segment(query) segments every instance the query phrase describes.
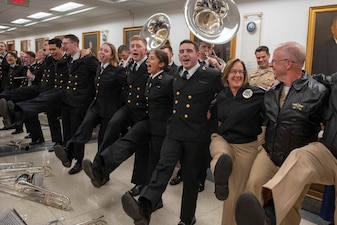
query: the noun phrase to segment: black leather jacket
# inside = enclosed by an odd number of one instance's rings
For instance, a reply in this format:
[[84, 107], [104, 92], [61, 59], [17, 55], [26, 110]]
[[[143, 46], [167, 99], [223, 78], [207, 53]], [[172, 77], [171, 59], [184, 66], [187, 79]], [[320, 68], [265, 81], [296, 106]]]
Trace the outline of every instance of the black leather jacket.
[[326, 104], [328, 93], [328, 89], [322, 84], [311, 78], [303, 71], [302, 77], [294, 82], [290, 88], [283, 106], [281, 109], [279, 105], [279, 97], [283, 88], [283, 83], [280, 83], [270, 89], [265, 95], [266, 119], [266, 125], [265, 144], [263, 145], [272, 161], [278, 166], [282, 164], [288, 155], [293, 149], [301, 147], [311, 142], [317, 141], [317, 136], [320, 129], [320, 122], [322, 122], [324, 107]]
[[330, 88], [331, 94], [330, 92], [329, 107], [324, 116], [324, 131], [323, 135], [322, 142], [332, 153], [335, 157], [336, 159], [337, 157], [337, 73], [334, 74], [330, 76], [319, 75], [315, 75], [314, 78], [318, 80]]

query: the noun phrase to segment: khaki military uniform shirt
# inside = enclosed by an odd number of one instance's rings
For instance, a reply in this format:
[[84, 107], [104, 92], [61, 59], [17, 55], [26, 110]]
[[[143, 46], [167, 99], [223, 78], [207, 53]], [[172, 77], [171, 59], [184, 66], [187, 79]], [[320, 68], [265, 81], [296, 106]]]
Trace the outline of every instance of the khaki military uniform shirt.
[[263, 69], [265, 70], [258, 69], [249, 76], [249, 81], [250, 85], [257, 86], [261, 87], [267, 90], [275, 80], [274, 76], [274, 72], [272, 68], [267, 68], [269, 69]]

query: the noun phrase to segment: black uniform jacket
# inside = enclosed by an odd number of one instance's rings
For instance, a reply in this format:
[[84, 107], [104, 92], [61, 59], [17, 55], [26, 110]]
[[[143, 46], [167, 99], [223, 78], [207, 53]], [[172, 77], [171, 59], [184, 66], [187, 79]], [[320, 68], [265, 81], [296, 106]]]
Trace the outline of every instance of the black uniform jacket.
[[24, 70], [24, 66], [20, 64], [16, 63], [14, 67], [10, 66], [8, 69], [8, 73], [7, 74], [3, 74], [3, 78], [2, 83], [4, 91], [5, 90], [12, 90], [16, 88], [20, 87], [22, 80], [17, 78], [25, 76]]
[[3, 75], [7, 74], [8, 72], [9, 65], [6, 59], [6, 56], [5, 56], [2, 61], [0, 65], [0, 93], [3, 89], [3, 84], [2, 86], [3, 80], [2, 82], [3, 78]]
[[172, 85], [173, 81], [173, 77], [167, 73], [163, 72], [157, 76], [153, 79], [149, 79], [148, 87], [145, 95], [148, 102], [148, 108], [150, 125], [151, 135], [162, 136], [166, 136], [166, 129], [168, 120], [171, 115], [172, 111], [173, 103], [173, 90]]
[[320, 123], [323, 121], [324, 107], [327, 103], [328, 89], [322, 84], [310, 77], [305, 73], [303, 73], [302, 77], [294, 82], [290, 88], [282, 108], [280, 108], [279, 103], [280, 95], [284, 85], [280, 83], [266, 91], [264, 103], [266, 115], [266, 126], [265, 143], [263, 146], [268, 153], [272, 161], [278, 166], [280, 166], [292, 150], [304, 146], [311, 142], [317, 141], [317, 136], [320, 129]]
[[95, 78], [95, 88], [96, 90], [94, 99], [89, 108], [90, 109], [98, 114], [103, 118], [111, 118], [116, 111], [122, 106], [123, 101], [121, 93], [122, 92], [122, 88], [127, 86], [126, 72], [125, 68], [120, 66], [116, 67], [109, 64], [104, 70], [102, 74], [99, 73], [100, 67], [98, 67], [97, 74]]
[[[174, 76], [173, 87], [174, 99], [172, 115], [169, 122], [167, 134], [167, 137], [172, 139], [193, 142], [199, 142], [203, 143], [209, 141], [207, 112], [210, 106], [212, 100], [215, 96], [223, 87], [221, 83], [220, 72], [215, 70], [200, 66], [190, 79], [186, 81], [183, 80], [178, 73]], [[181, 71], [182, 67], [178, 70]]]
[[235, 97], [232, 93], [229, 87], [225, 87], [225, 89], [218, 94], [217, 99], [217, 105], [218, 119], [221, 123], [218, 129], [218, 133], [226, 140], [230, 143], [239, 144], [251, 142], [257, 139], [257, 135], [261, 134], [261, 128], [264, 112], [263, 114], [264, 109], [263, 105], [264, 99], [264, 95], [265, 91], [258, 87], [253, 86], [246, 84], [240, 88]]
[[322, 142], [332, 153], [335, 157], [336, 159], [337, 157], [337, 127], [336, 129], [337, 123], [337, 73], [335, 73], [330, 76], [320, 75], [314, 75], [313, 77], [321, 82], [330, 88], [330, 93], [328, 109], [327, 109], [325, 114], [324, 115], [324, 131], [323, 135]]
[[132, 118], [134, 118], [134, 121], [138, 121], [143, 119], [147, 117], [147, 109], [145, 95], [146, 84], [149, 77], [149, 75], [147, 71], [147, 67], [145, 61], [139, 66], [139, 67], [137, 71], [131, 72], [130, 67], [128, 67], [127, 80], [128, 86], [128, 90], [126, 102], [126, 107], [128, 107], [129, 112], [132, 113]]
[[87, 55], [83, 57], [76, 60], [71, 63], [70, 60], [70, 56], [68, 59], [69, 72], [69, 76], [68, 80], [62, 101], [66, 104], [72, 107], [88, 107], [94, 96], [94, 78], [95, 78], [98, 65], [98, 61], [97, 58], [91, 55]]

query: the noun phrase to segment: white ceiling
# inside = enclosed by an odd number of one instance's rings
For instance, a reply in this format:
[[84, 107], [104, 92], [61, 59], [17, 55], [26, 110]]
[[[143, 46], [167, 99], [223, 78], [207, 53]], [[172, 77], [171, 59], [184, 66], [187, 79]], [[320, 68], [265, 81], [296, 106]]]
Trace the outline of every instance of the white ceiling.
[[[30, 0], [30, 6], [28, 7], [18, 6], [7, 4], [7, 0], [0, 0], [0, 25], [4, 25], [10, 27], [15, 27], [18, 29], [8, 32], [0, 33], [0, 40], [10, 37], [31, 35], [35, 33], [44, 32], [55, 30], [55, 27], [73, 25], [71, 26], [89, 21], [98, 20], [102, 18], [112, 17], [117, 15], [121, 16], [126, 14], [128, 15], [136, 10], [140, 10], [143, 8], [154, 7], [157, 5], [175, 2], [180, 2], [183, 0], [129, 0], [125, 2], [121, 0], [72, 0], [74, 2], [80, 3], [86, 6], [78, 9], [96, 7], [95, 9], [81, 13], [68, 16], [65, 16], [66, 13], [59, 13], [48, 10], [51, 8], [69, 2], [70, 0]], [[64, 15], [57, 19], [45, 22], [41, 22], [31, 26], [15, 25], [11, 24], [10, 22], [17, 19], [26, 17], [37, 12], [49, 12], [56, 16], [59, 15]], [[79, 10], [75, 9], [74, 11]]]

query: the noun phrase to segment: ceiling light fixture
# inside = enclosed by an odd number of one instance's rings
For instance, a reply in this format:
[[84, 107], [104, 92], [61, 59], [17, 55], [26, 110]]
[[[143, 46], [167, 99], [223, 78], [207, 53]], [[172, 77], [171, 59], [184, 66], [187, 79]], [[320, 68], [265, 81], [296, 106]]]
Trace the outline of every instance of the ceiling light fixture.
[[32, 20], [24, 19], [20, 18], [20, 19], [15, 20], [10, 23], [19, 24], [24, 24], [29, 22]]
[[56, 19], [60, 18], [62, 16], [57, 16], [49, 18], [48, 18], [41, 21], [42, 22], [44, 22]]
[[27, 16], [28, 18], [39, 19], [47, 17], [52, 15], [54, 14], [43, 12], [40, 12]]
[[26, 24], [23, 26], [29, 26], [39, 23], [37, 22], [34, 22]]
[[90, 7], [92, 8], [88, 8], [76, 11], [72, 12], [71, 12], [65, 15], [71, 15], [80, 13], [91, 10], [97, 8], [95, 7]]
[[16, 28], [10, 28], [6, 30], [9, 31], [10, 31], [18, 29], [15, 27]]
[[0, 25], [0, 29], [6, 29], [10, 27], [6, 26]]
[[67, 2], [69, 3], [66, 3], [62, 5], [49, 9], [53, 11], [63, 12], [78, 8], [83, 6], [85, 5], [77, 3], [71, 2]]

